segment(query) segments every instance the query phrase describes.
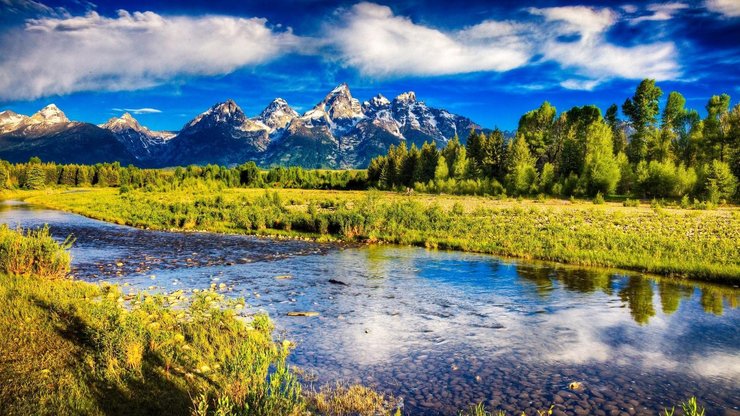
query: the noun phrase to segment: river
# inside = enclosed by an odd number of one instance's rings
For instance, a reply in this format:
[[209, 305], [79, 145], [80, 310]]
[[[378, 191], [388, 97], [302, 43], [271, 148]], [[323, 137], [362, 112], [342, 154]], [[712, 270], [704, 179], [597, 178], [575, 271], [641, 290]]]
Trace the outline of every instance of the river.
[[[14, 202], [0, 204], [0, 222], [32, 228], [48, 223], [56, 239], [72, 234], [76, 240], [72, 249], [74, 275], [82, 280], [127, 284], [123, 291], [171, 292], [224, 284], [226, 297], [244, 297], [248, 306], [243, 313], [267, 312], [276, 324], [278, 336], [298, 344], [289, 361], [304, 371], [304, 384], [315, 387], [337, 381], [360, 382], [402, 398], [405, 414], [450, 414], [477, 402], [507, 410], [546, 409], [552, 403], [567, 414], [625, 415], [654, 414], [695, 395], [710, 415], [740, 415], [740, 288], [656, 279], [637, 274], [506, 259], [493, 256], [392, 246], [350, 247], [301, 241], [287, 241], [203, 233], [175, 233], [141, 230]], [[316, 311], [318, 317], [288, 317], [290, 311]], [[570, 389], [571, 382], [581, 382], [581, 389]]]

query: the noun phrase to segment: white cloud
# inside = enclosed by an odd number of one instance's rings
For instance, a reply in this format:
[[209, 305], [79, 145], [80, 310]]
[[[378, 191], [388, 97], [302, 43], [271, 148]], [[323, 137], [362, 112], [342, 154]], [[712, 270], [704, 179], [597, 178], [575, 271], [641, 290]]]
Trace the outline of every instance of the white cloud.
[[8, 31], [0, 37], [0, 99], [29, 99], [43, 96], [89, 90], [129, 90], [153, 86], [184, 76], [225, 74], [244, 66], [259, 64], [294, 49], [300, 40], [289, 31], [277, 32], [268, 27], [265, 19], [216, 16], [194, 17], [165, 17], [152, 12], [131, 13], [121, 10], [115, 18], [108, 18], [93, 12], [77, 17], [50, 17], [28, 20], [25, 28]]
[[724, 15], [728, 17], [740, 17], [740, 1], [736, 0], [707, 0], [706, 7], [710, 10]]
[[147, 108], [113, 108], [112, 110], [120, 112], [128, 112], [134, 114], [151, 114], [162, 113], [162, 110], [160, 110], [155, 108], [151, 108], [145, 107]]
[[592, 90], [601, 83], [601, 80], [585, 80], [567, 79], [559, 84], [564, 88], [574, 90], [583, 90], [590, 91]]
[[[627, 47], [608, 42], [606, 34], [619, 21], [619, 14], [610, 9], [575, 6], [526, 9], [533, 15], [543, 17], [543, 22], [524, 22], [487, 20], [464, 29], [446, 31], [416, 23], [406, 17], [395, 15], [389, 7], [371, 3], [359, 3], [343, 13], [338, 24], [329, 29], [328, 42], [337, 48], [339, 58], [345, 65], [358, 68], [364, 75], [386, 77], [413, 75], [421, 76], [455, 74], [482, 71], [502, 72], [529, 64], [534, 56], [541, 56], [540, 62], [555, 62], [579, 78], [563, 80], [560, 85], [566, 88], [591, 90], [601, 83], [616, 78], [639, 79], [649, 77], [659, 80], [673, 79], [681, 72], [676, 60], [676, 48], [672, 42], [653, 43]], [[659, 18], [682, 8], [683, 4], [672, 3], [647, 7]]]
[[524, 65], [531, 55], [526, 39], [518, 35], [519, 26], [512, 23], [487, 21], [460, 31], [447, 32], [415, 23], [408, 18], [394, 15], [390, 7], [369, 3], [358, 3], [345, 13], [339, 26], [329, 30], [329, 38], [332, 44], [338, 48], [346, 64], [357, 68], [366, 75], [377, 76], [420, 75], [438, 75], [464, 73], [480, 71], [505, 71]]
[[600, 10], [584, 6], [564, 6], [538, 9], [534, 8], [527, 9], [530, 13], [543, 16], [548, 21], [561, 22], [557, 34], [568, 34], [577, 33], [585, 37], [591, 37], [601, 33], [614, 24], [616, 20], [616, 14], [609, 9], [602, 9]]
[[647, 6], [647, 10], [652, 14], [637, 17], [630, 20], [630, 23], [634, 25], [644, 21], [666, 21], [672, 19], [675, 14], [681, 10], [688, 8], [690, 7], [686, 4], [682, 3], [655, 3]]
[[[539, 44], [545, 60], [557, 62], [564, 68], [573, 70], [577, 74], [588, 78], [590, 82], [579, 81], [581, 85], [592, 89], [600, 82], [615, 78], [637, 79], [648, 78], [663, 80], [673, 79], [679, 75], [680, 69], [676, 59], [676, 48], [672, 42], [662, 42], [626, 47], [611, 44], [606, 38], [606, 31], [616, 23], [616, 15], [608, 9], [597, 9], [580, 6], [567, 6], [542, 9], [530, 9], [531, 13], [543, 16], [550, 25], [544, 31], [554, 34], [546, 38]], [[579, 39], [571, 41], [563, 41], [557, 38], [563, 35], [577, 35]], [[565, 88], [579, 86], [574, 81], [563, 81]]]

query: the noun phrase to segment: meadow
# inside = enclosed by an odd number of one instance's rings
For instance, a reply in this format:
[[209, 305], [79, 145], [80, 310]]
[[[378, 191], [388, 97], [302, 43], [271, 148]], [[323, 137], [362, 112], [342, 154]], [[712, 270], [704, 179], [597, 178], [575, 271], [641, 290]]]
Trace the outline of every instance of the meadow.
[[635, 201], [594, 203], [588, 200], [523, 199], [365, 191], [227, 188], [216, 183], [199, 181], [186, 186], [173, 186], [167, 189], [80, 188], [33, 191], [3, 191], [3, 199], [19, 198], [35, 204], [76, 213], [111, 222], [149, 229], [238, 233], [291, 238], [312, 238], [327, 241], [348, 241], [370, 243], [388, 243], [484, 253], [528, 259], [546, 260], [585, 266], [613, 267], [655, 274], [721, 282], [735, 282], [740, 275], [740, 209], [728, 206], [710, 210], [700, 210]]

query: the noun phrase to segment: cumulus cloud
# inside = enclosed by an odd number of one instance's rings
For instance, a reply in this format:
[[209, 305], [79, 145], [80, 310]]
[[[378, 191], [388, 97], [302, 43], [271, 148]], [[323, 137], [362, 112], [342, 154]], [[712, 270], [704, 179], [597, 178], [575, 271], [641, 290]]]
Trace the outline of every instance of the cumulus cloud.
[[375, 76], [416, 75], [440, 75], [484, 71], [506, 71], [523, 65], [530, 59], [531, 53], [526, 39], [516, 33], [522, 28], [513, 23], [487, 21], [463, 30], [447, 32], [415, 23], [409, 18], [395, 15], [389, 7], [371, 3], [359, 3], [349, 9], [343, 16], [339, 26], [329, 30], [329, 40], [339, 51], [343, 60], [347, 65], [358, 68], [363, 74]]
[[721, 14], [727, 17], [740, 17], [740, 3], [736, 0], [707, 0], [706, 7], [710, 10]]
[[126, 112], [138, 115], [139, 114], [151, 114], [162, 113], [162, 110], [160, 110], [155, 108], [151, 108], [145, 107], [147, 108], [114, 108], [111, 110], [121, 112]]
[[0, 99], [30, 99], [43, 96], [89, 90], [130, 90], [154, 86], [181, 76], [214, 75], [229, 73], [240, 67], [259, 64], [295, 49], [300, 39], [289, 31], [275, 31], [268, 26], [265, 19], [216, 16], [192, 17], [179, 16], [167, 17], [151, 12], [130, 13], [121, 9], [116, 17], [109, 18], [92, 11], [84, 16], [48, 17], [28, 20], [25, 27], [11, 30], [0, 36]]
[[[638, 79], [648, 77], [663, 81], [677, 76], [679, 72], [674, 44], [670, 42], [648, 44], [626, 47], [609, 42], [606, 35], [619, 19], [619, 14], [610, 9], [575, 6], [526, 9], [530, 14], [540, 17], [541, 21], [505, 21], [485, 20], [478, 24], [457, 30], [443, 30], [416, 23], [407, 17], [395, 15], [388, 6], [364, 2], [355, 5], [341, 15], [339, 24], [329, 29], [328, 42], [335, 46], [343, 63], [369, 76], [445, 75], [484, 71], [503, 72], [532, 63], [535, 56], [540, 57], [537, 62], [554, 62], [584, 79], [569, 79], [561, 82], [561, 87], [591, 90], [601, 83], [614, 78]], [[662, 18], [683, 8], [679, 2], [648, 7], [654, 19]]]

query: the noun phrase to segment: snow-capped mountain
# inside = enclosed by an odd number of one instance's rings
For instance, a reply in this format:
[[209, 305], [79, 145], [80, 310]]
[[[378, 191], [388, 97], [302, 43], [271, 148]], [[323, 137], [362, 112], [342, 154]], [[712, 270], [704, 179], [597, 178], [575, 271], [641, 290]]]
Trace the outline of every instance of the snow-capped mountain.
[[15, 113], [11, 111], [3, 111], [0, 115], [0, 134], [5, 133], [11, 133], [17, 136], [36, 137], [47, 135], [58, 131], [70, 126], [72, 124], [63, 112], [54, 104], [50, 104], [29, 117]]
[[9, 110], [4, 111], [0, 112], [0, 134], [16, 130], [20, 124], [26, 121], [30, 117], [23, 115], [19, 114]]
[[186, 124], [180, 132], [168, 142], [165, 157], [161, 160], [167, 165], [206, 164], [210, 163], [229, 164], [237, 164], [252, 160], [259, 159], [259, 154], [265, 151], [270, 141], [270, 128], [261, 121], [248, 118], [237, 104], [231, 99], [212, 107]]
[[112, 132], [95, 125], [88, 123], [70, 121], [56, 105], [50, 104], [29, 117], [9, 111], [0, 112], [0, 158], [15, 162], [25, 161], [36, 155], [44, 160], [62, 163], [92, 163], [118, 161], [123, 164], [138, 163], [139, 159], [133, 156], [126, 147]]
[[137, 160], [144, 160], [156, 157], [159, 152], [161, 147], [170, 139], [175, 136], [175, 133], [169, 132], [162, 132], [152, 131], [140, 124], [130, 113], [126, 112], [120, 117], [114, 117], [110, 119], [105, 123], [99, 126], [113, 133], [118, 139], [129, 151]]
[[[231, 165], [254, 161], [261, 165], [291, 165], [338, 168], [365, 167], [373, 157], [386, 152], [390, 146], [405, 142], [419, 146], [428, 140], [442, 147], [456, 134], [464, 141], [469, 131], [480, 127], [469, 119], [444, 110], [429, 107], [412, 92], [403, 93], [391, 100], [379, 94], [362, 103], [353, 97], [347, 84], [340, 84], [304, 114], [298, 114], [284, 99], [276, 98], [260, 113], [250, 119], [232, 99], [217, 104], [188, 122], [176, 133], [150, 131], [127, 113], [98, 126], [86, 123], [70, 122], [61, 110], [52, 104], [29, 117], [7, 110], [0, 113], [0, 158], [21, 162], [31, 156], [39, 156], [44, 160], [65, 161], [106, 161], [115, 160], [150, 167], [213, 163]], [[90, 148], [80, 148], [80, 153], [63, 153], [63, 143], [89, 143]]]
[[300, 115], [292, 108], [288, 104], [283, 98], [276, 98], [256, 117], [253, 120], [261, 122], [269, 129], [271, 134], [284, 130], [291, 121]]

